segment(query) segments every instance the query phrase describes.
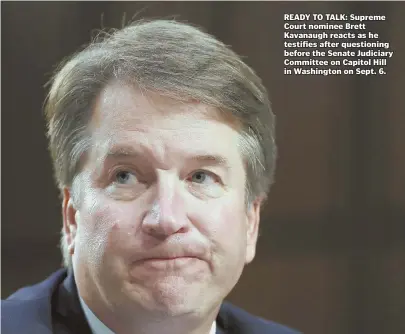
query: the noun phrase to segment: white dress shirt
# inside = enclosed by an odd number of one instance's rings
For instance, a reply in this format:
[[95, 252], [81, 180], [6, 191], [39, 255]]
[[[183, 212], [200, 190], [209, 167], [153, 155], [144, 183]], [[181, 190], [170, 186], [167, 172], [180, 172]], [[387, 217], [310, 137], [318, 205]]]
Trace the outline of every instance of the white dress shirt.
[[[79, 297], [81, 305], [85, 314], [85, 316], [93, 334], [116, 334], [104, 324], [90, 309], [86, 304], [81, 297]], [[214, 321], [209, 334], [215, 334], [216, 330], [216, 322]]]

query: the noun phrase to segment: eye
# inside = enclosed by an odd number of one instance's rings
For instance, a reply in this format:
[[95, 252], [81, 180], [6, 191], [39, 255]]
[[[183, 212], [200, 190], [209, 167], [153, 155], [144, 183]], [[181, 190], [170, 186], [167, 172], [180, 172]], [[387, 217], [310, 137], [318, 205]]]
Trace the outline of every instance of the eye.
[[198, 171], [194, 173], [193, 173], [191, 177], [191, 181], [195, 183], [201, 184], [206, 183], [211, 181], [211, 183], [213, 182], [215, 183], [214, 177], [211, 174], [204, 171]]
[[115, 179], [114, 181], [119, 184], [127, 184], [131, 182], [135, 182], [136, 181], [136, 177], [135, 176], [132, 172], [126, 171], [120, 171], [115, 174]]

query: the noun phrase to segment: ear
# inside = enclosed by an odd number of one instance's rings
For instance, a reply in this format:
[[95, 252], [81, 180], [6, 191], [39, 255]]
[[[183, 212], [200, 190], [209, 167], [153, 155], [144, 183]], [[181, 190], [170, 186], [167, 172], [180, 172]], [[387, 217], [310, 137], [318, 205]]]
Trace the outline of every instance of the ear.
[[253, 202], [252, 202], [247, 210], [247, 238], [245, 264], [249, 264], [254, 258], [256, 253], [256, 247], [258, 236], [259, 227], [260, 219], [260, 211], [263, 200], [263, 197], [259, 197]]
[[67, 188], [64, 188], [63, 193], [62, 216], [63, 214], [63, 227], [65, 235], [65, 242], [68, 247], [69, 252], [70, 256], [74, 254], [76, 233], [77, 229], [76, 214], [77, 211], [72, 198], [71, 194], [71, 190]]

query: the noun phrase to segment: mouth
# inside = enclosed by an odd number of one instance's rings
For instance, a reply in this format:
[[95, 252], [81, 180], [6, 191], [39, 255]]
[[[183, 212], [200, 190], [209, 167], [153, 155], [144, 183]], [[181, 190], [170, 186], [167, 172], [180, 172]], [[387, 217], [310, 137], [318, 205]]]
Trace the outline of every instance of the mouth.
[[149, 261], [160, 260], [164, 261], [165, 260], [171, 260], [180, 259], [193, 258], [197, 258], [194, 256], [178, 256], [174, 257], [166, 257], [150, 258], [144, 259], [144, 261]]
[[150, 258], [142, 260], [142, 265], [145, 267], [152, 269], [180, 269], [184, 267], [190, 266], [199, 261], [200, 260], [196, 257], [192, 256], [183, 256], [179, 257], [170, 257], [154, 258]]

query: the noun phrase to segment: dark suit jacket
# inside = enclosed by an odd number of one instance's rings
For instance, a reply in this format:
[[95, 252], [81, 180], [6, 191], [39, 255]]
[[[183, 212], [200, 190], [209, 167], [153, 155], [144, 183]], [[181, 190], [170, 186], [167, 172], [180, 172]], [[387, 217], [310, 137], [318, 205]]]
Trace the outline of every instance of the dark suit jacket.
[[[1, 320], [2, 334], [91, 334], [91, 330], [88, 325], [83, 311], [81, 307], [73, 275], [64, 269], [60, 269], [42, 282], [33, 286], [24, 287], [16, 292], [7, 299], [2, 301], [1, 308]], [[217, 334], [298, 334], [295, 331], [277, 324], [254, 316], [224, 301], [217, 318]]]

